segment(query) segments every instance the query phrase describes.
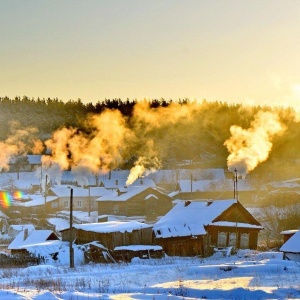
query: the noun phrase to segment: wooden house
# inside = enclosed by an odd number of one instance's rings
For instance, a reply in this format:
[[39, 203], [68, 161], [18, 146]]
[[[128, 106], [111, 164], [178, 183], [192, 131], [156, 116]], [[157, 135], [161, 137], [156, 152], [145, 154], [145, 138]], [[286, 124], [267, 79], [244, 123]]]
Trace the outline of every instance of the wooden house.
[[70, 241], [71, 235], [72, 234], [72, 241], [74, 241], [78, 244], [85, 244], [93, 242], [98, 242], [102, 244], [106, 248], [111, 250], [118, 246], [137, 245], [151, 245], [153, 240], [152, 231], [152, 226], [142, 223], [134, 221], [125, 222], [117, 221], [112, 221], [108, 222], [98, 223], [78, 224], [75, 224], [72, 229], [72, 233], [69, 227], [60, 231], [62, 236], [62, 241]]
[[98, 205], [98, 215], [110, 215], [133, 216], [145, 216], [148, 221], [155, 221], [157, 217], [165, 215], [172, 207], [172, 198], [156, 189], [151, 187], [143, 186], [129, 186], [105, 195], [97, 199]]
[[284, 256], [284, 259], [291, 260], [295, 261], [300, 262], [300, 230], [299, 230], [293, 234], [282, 246], [279, 250], [283, 252]]
[[[73, 189], [73, 210], [78, 211], [87, 211], [85, 212], [97, 211], [98, 208], [95, 200], [104, 195], [110, 192], [106, 189], [102, 187], [88, 187], [86, 188], [69, 186], [65, 185], [59, 185], [61, 186], [56, 186], [49, 189], [46, 199], [48, 212], [55, 212], [65, 210], [69, 210], [70, 208], [71, 193], [71, 189]], [[56, 197], [56, 199], [52, 199], [50, 203], [47, 198]]]
[[280, 233], [283, 237], [283, 241], [284, 243], [288, 241], [295, 233], [299, 231], [300, 230], [295, 229], [297, 230], [287, 230], [283, 231]]
[[58, 197], [56, 196], [49, 196], [45, 197], [44, 195], [40, 194], [32, 194], [32, 195], [21, 198], [13, 201], [12, 206], [15, 210], [19, 212], [19, 217], [23, 219], [24, 220], [28, 219], [28, 221], [33, 218], [37, 217], [39, 215], [44, 215], [45, 213], [49, 213], [54, 212], [52, 208], [53, 204], [58, 202]]
[[243, 207], [241, 203], [234, 199], [232, 200], [222, 200], [206, 202], [188, 201], [182, 201], [175, 205], [167, 214], [154, 224], [153, 229], [155, 237], [155, 244], [161, 245], [166, 253], [169, 255], [194, 256], [192, 255], [208, 256], [213, 252], [214, 248], [225, 247], [230, 247], [256, 249], [259, 231], [263, 229], [259, 222]]

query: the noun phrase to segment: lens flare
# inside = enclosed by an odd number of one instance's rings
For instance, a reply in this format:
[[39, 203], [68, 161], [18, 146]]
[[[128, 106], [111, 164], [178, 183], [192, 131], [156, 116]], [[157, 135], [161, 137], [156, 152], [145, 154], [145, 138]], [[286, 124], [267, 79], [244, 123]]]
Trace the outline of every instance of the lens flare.
[[21, 191], [15, 191], [13, 194], [13, 199], [18, 200], [19, 200], [23, 199], [24, 195], [25, 194]]
[[3, 208], [8, 208], [11, 204], [11, 196], [7, 193], [9, 192], [1, 191], [0, 192], [0, 202]]

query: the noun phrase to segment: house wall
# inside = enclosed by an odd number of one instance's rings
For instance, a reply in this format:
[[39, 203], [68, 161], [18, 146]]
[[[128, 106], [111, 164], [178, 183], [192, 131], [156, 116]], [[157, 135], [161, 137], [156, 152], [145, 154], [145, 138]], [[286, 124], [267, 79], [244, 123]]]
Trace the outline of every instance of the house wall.
[[[152, 229], [150, 226], [149, 228], [145, 228], [138, 230], [134, 230], [131, 232], [114, 232], [100, 233], [88, 231], [73, 229], [74, 233], [74, 238], [76, 237], [77, 244], [84, 244], [92, 242], [97, 241], [107, 248], [109, 249], [113, 249], [118, 246], [137, 245], [152, 245], [153, 242]], [[68, 229], [63, 231], [62, 232], [62, 241], [69, 241], [70, 234], [70, 230]]]
[[181, 237], [163, 238], [155, 238], [154, 240], [155, 244], [160, 245], [163, 249], [166, 254], [170, 256], [206, 256], [207, 250], [207, 241], [205, 236], [196, 236], [194, 237], [189, 236], [185, 237]]
[[290, 260], [298, 262], [300, 262], [300, 253], [294, 253], [288, 252], [284, 252], [284, 259]]
[[[76, 211], [89, 211], [89, 207], [90, 207], [90, 211], [97, 210], [97, 205], [95, 201], [95, 197], [73, 197], [73, 210]], [[70, 197], [59, 197], [57, 201], [54, 201], [50, 202], [49, 208], [51, 212], [59, 211], [64, 210], [70, 210]], [[78, 201], [81, 201], [81, 206], [79, 205]]]
[[[154, 221], [158, 216], [162, 216], [166, 214], [172, 207], [172, 199], [167, 196], [157, 192], [151, 189], [150, 191], [146, 190], [139, 194], [126, 201], [98, 201], [98, 215], [111, 215], [134, 216], [146, 216], [148, 221]], [[153, 194], [158, 198], [152, 197], [145, 199], [147, 196]]]
[[214, 247], [220, 247], [220, 245], [218, 245], [218, 236], [219, 232], [225, 232], [226, 234], [226, 247], [230, 246], [230, 233], [234, 233], [237, 234], [237, 248], [241, 248], [241, 238], [242, 234], [249, 234], [249, 247], [246, 247], [253, 250], [257, 250], [258, 233], [259, 231], [255, 229], [243, 228], [239, 228], [237, 229], [233, 227], [223, 227], [219, 226], [213, 227], [214, 226], [210, 226], [206, 229], [211, 238], [211, 246]]

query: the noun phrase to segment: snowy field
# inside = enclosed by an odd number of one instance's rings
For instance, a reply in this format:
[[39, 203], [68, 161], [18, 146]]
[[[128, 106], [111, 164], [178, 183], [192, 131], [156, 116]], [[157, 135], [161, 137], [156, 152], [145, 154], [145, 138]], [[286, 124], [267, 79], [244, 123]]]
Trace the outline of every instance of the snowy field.
[[189, 258], [167, 257], [162, 259], [134, 260], [128, 264], [97, 264], [79, 265], [75, 259], [75, 268], [70, 269], [68, 264], [60, 265], [53, 263], [19, 269], [0, 269], [0, 300], [28, 299], [45, 300], [63, 299], [67, 300], [126, 299], [211, 299], [300, 299], [300, 265], [292, 261], [283, 260], [281, 252], [273, 252], [261, 253], [244, 250], [231, 257], [222, 257], [218, 255], [204, 259], [196, 258]]

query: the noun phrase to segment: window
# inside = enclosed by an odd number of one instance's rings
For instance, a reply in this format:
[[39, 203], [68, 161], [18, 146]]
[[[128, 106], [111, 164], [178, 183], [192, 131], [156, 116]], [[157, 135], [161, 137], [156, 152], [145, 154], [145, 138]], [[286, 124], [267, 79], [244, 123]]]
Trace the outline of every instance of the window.
[[65, 200], [67, 201], [64, 201], [63, 205], [64, 203], [64, 208], [69, 208], [69, 201]]
[[243, 249], [248, 249], [249, 247], [249, 233], [243, 233], [241, 236], [241, 243], [240, 247]]
[[114, 204], [113, 207], [113, 213], [119, 213], [119, 204]]
[[228, 246], [236, 246], [236, 233], [232, 233], [234, 232], [230, 233], [229, 237], [229, 241]]
[[58, 208], [58, 203], [56, 202], [52, 202], [51, 205], [52, 208]]
[[80, 200], [77, 201], [77, 206], [78, 208], [82, 208], [82, 201]]
[[227, 236], [226, 232], [218, 232], [218, 247], [226, 247], [226, 242]]

